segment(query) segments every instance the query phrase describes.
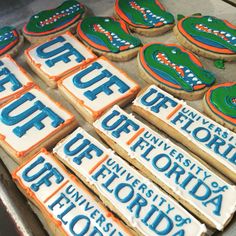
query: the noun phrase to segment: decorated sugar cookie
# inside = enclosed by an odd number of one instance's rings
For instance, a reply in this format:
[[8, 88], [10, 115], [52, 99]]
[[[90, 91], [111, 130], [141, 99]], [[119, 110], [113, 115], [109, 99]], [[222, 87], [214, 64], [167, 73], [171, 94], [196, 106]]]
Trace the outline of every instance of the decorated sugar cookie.
[[34, 45], [25, 50], [25, 54], [26, 60], [30, 66], [39, 77], [47, 83], [50, 87], [55, 88], [58, 80], [74, 70], [85, 67], [83, 66], [96, 58], [96, 55], [94, 54], [83, 44], [73, 35], [69, 32], [67, 32], [50, 39], [45, 42]]
[[30, 42], [34, 43], [43, 41], [47, 38], [52, 37], [67, 31], [75, 32], [76, 24], [77, 26], [78, 21], [84, 17], [86, 12], [86, 9], [84, 5], [75, 0], [66, 0], [61, 5], [56, 8], [48, 10], [42, 11], [32, 16], [27, 23], [23, 26], [23, 32], [25, 36]]
[[[146, 119], [158, 128], [162, 130], [182, 144], [195, 154], [200, 157], [236, 183], [236, 134], [228, 129], [219, 124], [197, 110], [188, 105], [182, 100], [176, 98], [154, 85], [152, 85], [142, 90], [133, 103], [133, 110]], [[230, 95], [224, 97], [233, 98], [234, 96]]]
[[80, 39], [95, 52], [99, 54], [104, 54], [108, 58], [112, 60], [123, 61], [128, 60], [137, 55], [138, 50], [141, 45], [141, 41], [137, 38], [129, 34], [129, 31], [127, 27], [124, 22], [116, 20], [110, 17], [97, 17], [88, 17], [78, 23], [77, 33]]
[[174, 32], [179, 42], [185, 47], [200, 55], [208, 58], [217, 59], [223, 59], [229, 61], [236, 60], [236, 26], [232, 24], [225, 20], [220, 19], [212, 16], [191, 16], [182, 18], [174, 28]]
[[[133, 236], [169, 236], [203, 236], [206, 231], [206, 227], [202, 224], [188, 212], [179, 204], [148, 179], [143, 176], [138, 170], [134, 168], [111, 150], [107, 148], [81, 128], [79, 128], [59, 143], [53, 150], [54, 154], [70, 169], [74, 171], [77, 176], [102, 199], [106, 205], [116, 213], [130, 227], [136, 232]], [[123, 137], [132, 137], [134, 132], [129, 132], [132, 127], [132, 123], [123, 113], [120, 120], [116, 119], [118, 117], [113, 117], [107, 123], [112, 125], [104, 132], [107, 134], [113, 133], [113, 129], [118, 134], [118, 130], [122, 131], [123, 124], [127, 133]], [[232, 191], [231, 197], [235, 202]], [[118, 233], [113, 236], [121, 236]]]
[[8, 26], [6, 26], [0, 29], [0, 56], [1, 56], [7, 53], [8, 54], [12, 56], [15, 56], [18, 52], [19, 47], [23, 44], [23, 37], [14, 27]]
[[217, 85], [211, 88], [205, 95], [204, 100], [203, 107], [206, 113], [213, 119], [230, 129], [236, 132], [236, 82], [227, 82], [229, 83], [225, 83]]
[[12, 177], [17, 186], [26, 197], [38, 208], [38, 212], [44, 221], [49, 231], [49, 235], [60, 236], [101, 236], [105, 235], [116, 236], [134, 236], [131, 230], [126, 226], [108, 210], [100, 200], [73, 175], [51, 154], [44, 149], [43, 149], [20, 166], [12, 173]]
[[129, 27], [129, 28], [138, 33], [148, 36], [152, 36], [161, 34], [171, 29], [174, 25], [174, 19], [173, 15], [165, 10], [161, 3], [157, 0], [116, 0], [114, 10], [115, 17], [124, 21]]
[[138, 58], [138, 64], [141, 75], [148, 83], [154, 83], [176, 96], [189, 100], [195, 100], [201, 98], [203, 95], [215, 81], [214, 75], [210, 72], [204, 69], [201, 63], [197, 57], [188, 51], [178, 45], [172, 44], [151, 43], [141, 47]]
[[0, 144], [5, 151], [19, 164], [23, 163], [26, 160], [32, 155], [38, 151], [43, 147], [50, 147], [72, 130], [77, 124], [75, 118], [69, 111], [65, 109], [58, 103], [54, 101], [39, 88], [38, 87], [34, 87], [22, 94], [17, 95], [14, 99], [0, 106]]
[[105, 57], [101, 57], [96, 60], [86, 65], [80, 70], [73, 72], [58, 82], [58, 87], [63, 95], [77, 110], [85, 119], [87, 121], [92, 123], [94, 121], [115, 104], [118, 104], [122, 106], [126, 104], [135, 97], [138, 92], [140, 88], [138, 84], [134, 81], [126, 74], [114, 65], [107, 59]]
[[[205, 223], [219, 230], [223, 230], [233, 216], [236, 209], [236, 187], [218, 176], [213, 170], [208, 167], [199, 159], [172, 142], [137, 119], [132, 114], [128, 114], [117, 106], [115, 106], [106, 113], [94, 123], [96, 131], [113, 149], [131, 163], [150, 179], [159, 185]], [[80, 160], [85, 163], [84, 166], [73, 167], [78, 171], [84, 172], [89, 165], [86, 165], [85, 158], [82, 160], [77, 157], [85, 157], [76, 153], [82, 145], [75, 145], [75, 140], [80, 143], [86, 143], [81, 141], [82, 132], [79, 133], [63, 150], [68, 150], [64, 156], [65, 162], [69, 162], [70, 167], [73, 166], [73, 160], [69, 157], [71, 152], [75, 156], [74, 160]], [[172, 101], [167, 99], [161, 93], [157, 98], [153, 93], [146, 99], [146, 103], [155, 104], [152, 110], [164, 110]], [[150, 114], [149, 110], [144, 110], [145, 115], [154, 122], [155, 118]], [[160, 235], [188, 235], [186, 231], [185, 234], [157, 234]], [[123, 171], [125, 164], [119, 164]], [[156, 122], [161, 126], [169, 126]], [[190, 231], [191, 236], [197, 234]], [[164, 113], [163, 119], [167, 119]], [[62, 151], [63, 147], [58, 145]], [[107, 168], [114, 170], [111, 166]], [[110, 174], [110, 170], [105, 172]], [[94, 158], [93, 162], [98, 158]], [[116, 158], [116, 162], [120, 159]], [[128, 179], [125, 183], [129, 183]], [[112, 183], [111, 186], [116, 186]], [[135, 103], [137, 105], [137, 98]]]

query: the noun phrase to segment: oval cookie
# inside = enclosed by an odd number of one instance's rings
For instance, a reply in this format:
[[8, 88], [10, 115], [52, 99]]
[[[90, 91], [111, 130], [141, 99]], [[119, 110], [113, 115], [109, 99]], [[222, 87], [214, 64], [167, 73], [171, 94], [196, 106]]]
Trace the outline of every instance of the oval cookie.
[[235, 133], [236, 129], [236, 82], [230, 82], [226, 83], [223, 83], [215, 86], [208, 90], [209, 91], [205, 94], [204, 101], [204, 111], [213, 119], [219, 123], [234, 131]]
[[189, 100], [195, 100], [201, 98], [208, 88], [215, 82], [215, 78], [212, 73], [204, 69], [201, 63], [196, 56], [184, 49], [184, 48], [174, 44], [151, 43], [144, 46], [140, 49], [138, 60], [139, 69], [142, 77], [149, 83], [154, 83], [169, 92], [178, 97], [183, 98]]
[[9, 26], [6, 26], [0, 29], [0, 56], [1, 56], [7, 53], [12, 56], [16, 55], [19, 47], [21, 46], [23, 42], [23, 38], [17, 30], [13, 27]]
[[23, 32], [25, 36], [29, 41], [33, 43], [42, 41], [46, 38], [51, 37], [69, 30], [72, 32], [75, 32], [75, 28], [78, 21], [79, 20], [84, 17], [86, 10], [84, 5], [75, 0], [66, 1], [56, 8], [48, 10], [42, 11], [32, 16], [29, 21], [25, 24], [23, 28]]
[[152, 36], [161, 34], [169, 30], [173, 27], [174, 23], [174, 18], [172, 14], [166, 11], [160, 2], [156, 0], [151, 0], [147, 1], [143, 0], [116, 0], [114, 10], [115, 17], [120, 19], [124, 21], [129, 27], [129, 28], [138, 33], [148, 36]]
[[208, 58], [217, 59], [223, 59], [229, 61], [236, 60], [236, 26], [232, 24], [225, 20], [220, 19], [212, 16], [190, 16], [184, 18], [180, 20], [174, 29], [174, 31], [179, 42], [185, 47], [200, 55]]
[[133, 57], [138, 53], [138, 50], [141, 45], [141, 41], [137, 38], [129, 34], [129, 31], [127, 27], [124, 22], [115, 19], [111, 17], [99, 17], [93, 16], [95, 17], [88, 17], [78, 23], [77, 33], [80, 39], [95, 52], [99, 54], [106, 54], [106, 58], [107, 57], [112, 60], [123, 61], [128, 60]]

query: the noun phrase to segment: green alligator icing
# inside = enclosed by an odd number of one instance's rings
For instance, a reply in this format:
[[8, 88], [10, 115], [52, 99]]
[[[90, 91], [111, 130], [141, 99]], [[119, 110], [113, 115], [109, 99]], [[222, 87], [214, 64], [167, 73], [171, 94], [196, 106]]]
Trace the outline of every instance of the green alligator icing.
[[13, 27], [9, 26], [6, 26], [0, 29], [0, 55], [1, 55], [7, 51], [8, 51], [7, 47], [12, 43], [15, 41], [15, 43], [17, 43], [19, 39], [18, 33], [16, 31]]
[[174, 46], [170, 46], [162, 44], [152, 44], [146, 48], [144, 52], [144, 59], [148, 66], [155, 73], [161, 77], [165, 80], [180, 86], [184, 90], [190, 92], [195, 90], [193, 86], [201, 85], [210, 86], [215, 82], [215, 78], [212, 73], [199, 66], [193, 61], [191, 59], [187, 53], [181, 50], [181, 48]]
[[130, 21], [136, 25], [143, 25], [149, 27], [149, 28], [161, 26], [168, 24], [173, 24], [174, 22], [174, 18], [172, 14], [166, 11], [161, 9], [159, 5], [156, 2], [156, 0], [119, 0], [118, 3], [119, 8], [123, 11], [123, 12], [130, 20]]
[[[79, 28], [78, 33], [80, 36], [81, 31], [92, 41], [96, 44], [98, 49], [100, 50], [109, 51], [115, 53], [126, 50], [141, 46], [141, 41], [137, 38], [125, 32], [121, 27], [121, 26], [120, 22], [113, 19], [114, 18], [106, 17], [88, 17], [83, 20], [80, 25], [80, 30]], [[82, 35], [81, 34], [82, 39], [86, 41]]]
[[236, 84], [235, 84], [231, 86], [229, 86], [217, 87], [211, 91], [210, 100], [211, 102], [216, 108], [218, 110], [229, 117], [236, 118]]
[[63, 3], [59, 6], [57, 8], [43, 11], [36, 14], [32, 16], [26, 26], [26, 30], [30, 33], [41, 33], [53, 30], [57, 28], [62, 27], [68, 24], [73, 23], [72, 20], [79, 16], [83, 15], [85, 11], [84, 7], [78, 2], [74, 0], [68, 0]]
[[225, 69], [224, 60], [219, 59], [214, 61], [214, 66], [219, 69]]
[[196, 40], [207, 45], [222, 49], [228, 49], [232, 51], [232, 52], [236, 52], [236, 29], [233, 28], [228, 26], [224, 21], [215, 17], [209, 16], [204, 16], [200, 17], [195, 16], [191, 16], [186, 18], [182, 21], [182, 26], [185, 31], [189, 34]]

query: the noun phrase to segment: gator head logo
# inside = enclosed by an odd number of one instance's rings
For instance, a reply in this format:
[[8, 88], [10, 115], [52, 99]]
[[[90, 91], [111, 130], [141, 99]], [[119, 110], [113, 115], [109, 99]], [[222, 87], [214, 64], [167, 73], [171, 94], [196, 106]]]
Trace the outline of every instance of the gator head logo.
[[68, 0], [70, 1], [66, 1], [58, 7], [54, 9], [43, 11], [37, 14], [32, 16], [27, 24], [23, 27], [23, 32], [28, 35], [34, 35], [36, 36], [45, 35], [57, 32], [66, 28], [73, 24], [77, 21], [84, 15], [85, 11], [85, 10], [84, 6], [80, 3], [74, 0]]
[[184, 35], [188, 40], [200, 47], [206, 50], [220, 53], [229, 54], [236, 54], [236, 27], [225, 20], [222, 20], [215, 17], [209, 16], [191, 16], [182, 19], [179, 21], [177, 26], [180, 33]]
[[126, 26], [122, 21], [117, 21], [110, 17], [88, 17], [83, 20], [78, 24], [77, 33], [81, 39], [87, 43], [91, 47], [102, 51], [116, 53], [127, 50], [137, 47], [141, 45], [141, 41], [137, 38], [129, 34], [128, 28]]
[[174, 18], [172, 14], [166, 11], [159, 1], [155, 0], [116, 0], [115, 9], [118, 15], [125, 21], [131, 25], [138, 27], [145, 28], [161, 27], [167, 24], [173, 24], [174, 22]]
[[7, 26], [0, 29], [0, 55], [2, 55], [4, 54], [16, 45], [19, 41], [19, 35], [17, 31], [13, 27]]
[[143, 68], [148, 73], [155, 79], [166, 86], [180, 90], [184, 90], [188, 92], [199, 90], [211, 85], [215, 82], [214, 76], [208, 71], [203, 68], [200, 62], [194, 55], [187, 51], [182, 47], [172, 44], [167, 45], [156, 43], [152, 43], [154, 44], [149, 44], [140, 49], [139, 57], [140, 63]]
[[217, 85], [213, 87], [207, 92], [205, 96], [205, 100], [208, 106], [211, 110], [213, 112], [221, 118], [227, 121], [236, 126], [236, 82], [232, 82], [234, 83], [225, 83]]

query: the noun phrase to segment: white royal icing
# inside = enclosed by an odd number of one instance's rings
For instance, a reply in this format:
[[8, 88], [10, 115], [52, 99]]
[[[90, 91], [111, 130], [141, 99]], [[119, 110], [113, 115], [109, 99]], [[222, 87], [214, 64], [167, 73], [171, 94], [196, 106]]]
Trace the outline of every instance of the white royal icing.
[[[33, 88], [26, 93], [22, 95], [18, 98], [4, 105], [0, 110], [0, 135], [4, 137], [4, 141], [17, 152], [27, 151], [28, 150], [48, 136], [54, 134], [52, 133], [60, 130], [60, 124], [61, 124], [73, 118], [73, 115], [59, 106], [45, 94], [39, 89]], [[15, 135], [18, 134], [17, 127], [23, 127], [31, 121], [32, 122], [34, 118], [40, 115], [45, 115], [41, 122], [44, 127], [40, 129], [35, 128], [40, 122], [34, 122], [34, 125], [29, 126], [30, 128], [21, 136]], [[56, 118], [52, 118], [48, 116], [47, 110], [49, 110], [61, 120], [65, 120], [58, 125], [54, 128], [53, 123], [59, 120]], [[32, 98], [32, 100], [26, 100], [20, 104], [16, 104], [20, 101], [25, 97]], [[36, 107], [41, 104], [40, 110]], [[35, 111], [29, 111], [33, 108], [35, 108]], [[15, 122], [12, 124], [8, 122]], [[26, 115], [23, 114], [27, 111]], [[44, 106], [44, 109], [41, 108]], [[7, 117], [4, 116], [7, 114]]]
[[[201, 148], [205, 152], [215, 159], [216, 162], [219, 162], [236, 174], [236, 134], [212, 120], [206, 116], [186, 104], [186, 103], [175, 98], [166, 92], [154, 85], [151, 85], [141, 96], [137, 97], [133, 104], [149, 112], [160, 119], [190, 140], [197, 148]], [[166, 107], [160, 106], [159, 112], [154, 112], [151, 107], [143, 104], [142, 99], [150, 90], [156, 91], [163, 96], [159, 101], [153, 105], [162, 103], [164, 98]], [[165, 118], [170, 114], [171, 114], [180, 103], [183, 106], [169, 119]], [[214, 138], [220, 139], [217, 141], [224, 142], [226, 144], [220, 145], [218, 149], [215, 145]], [[148, 102], [152, 101], [156, 96], [157, 92], [155, 92], [150, 96], [148, 98]], [[183, 124], [178, 118], [180, 112], [186, 116], [186, 119], [182, 117], [179, 119], [183, 120]], [[203, 129], [196, 133], [197, 140], [194, 136], [194, 131], [199, 129]], [[187, 123], [190, 119], [193, 120], [189, 126]], [[187, 124], [187, 128], [182, 128]], [[204, 137], [206, 139], [204, 142]], [[172, 107], [171, 102], [173, 105]]]
[[9, 58], [9, 56], [2, 56], [0, 60], [0, 104], [2, 100], [3, 101], [5, 102], [7, 97], [15, 94], [21, 91], [25, 88], [25, 86], [32, 82], [22, 71], [22, 68], [18, 65], [16, 64], [14, 60]]
[[78, 99], [83, 103], [84, 109], [91, 114], [92, 113], [100, 112], [109, 108], [115, 103], [119, 102], [123, 99], [132, 94], [138, 90], [139, 86], [124, 73], [119, 70], [110, 62], [106, 58], [101, 57], [91, 63], [81, 70], [71, 74], [62, 81], [61, 84], [74, 98], [75, 100]]
[[[96, 186], [97, 190], [111, 202], [129, 222], [133, 227], [137, 227], [140, 232], [144, 235], [201, 235], [206, 231], [205, 227], [174, 200], [171, 198], [150, 181], [141, 175], [138, 171], [112, 152], [81, 128], [79, 128], [56, 146], [53, 151], [68, 167], [74, 169], [80, 175], [84, 177], [89, 184]], [[165, 217], [160, 221], [160, 214]]]
[[[27, 55], [32, 63], [36, 65], [40, 65], [39, 69], [47, 75], [51, 77], [56, 77], [60, 75], [63, 75], [69, 72], [72, 68], [82, 66], [86, 60], [91, 60], [97, 57], [89, 50], [79, 41], [72, 35], [68, 33], [66, 33], [52, 39], [29, 50]], [[40, 47], [45, 47], [42, 53], [38, 51]], [[58, 38], [62, 38], [62, 40], [58, 42], [56, 41]], [[62, 49], [60, 52], [54, 51], [54, 50]], [[56, 42], [51, 45], [49, 45], [53, 42]], [[85, 59], [81, 59], [80, 57], [81, 56]], [[69, 44], [70, 49], [67, 48]]]
[[[97, 120], [94, 124], [95, 128], [110, 138], [129, 154], [130, 158], [134, 158], [149, 170], [155, 178], [165, 185], [181, 198], [193, 206], [212, 222], [218, 230], [222, 230], [227, 222], [233, 214], [236, 209], [236, 187], [228, 183], [206, 167], [188, 153], [167, 139], [163, 137], [136, 119], [131, 115], [125, 112], [116, 105], [110, 111]], [[117, 123], [119, 119], [121, 122]]]
[[[30, 200], [33, 200], [30, 198], [38, 198], [41, 209], [45, 209], [48, 214], [55, 220], [60, 222], [60, 226], [64, 229], [66, 235], [113, 235], [115, 236], [130, 235], [124, 228], [119, 225], [115, 219], [109, 216], [109, 212], [93, 198], [91, 193], [86, 190], [81, 184], [72, 179], [70, 174], [60, 167], [60, 165], [49, 155], [42, 152], [37, 155], [25, 165], [22, 166], [15, 174], [14, 178], [21, 186], [27, 194], [34, 193], [33, 197], [29, 195]], [[50, 221], [52, 219], [46, 219]]]

